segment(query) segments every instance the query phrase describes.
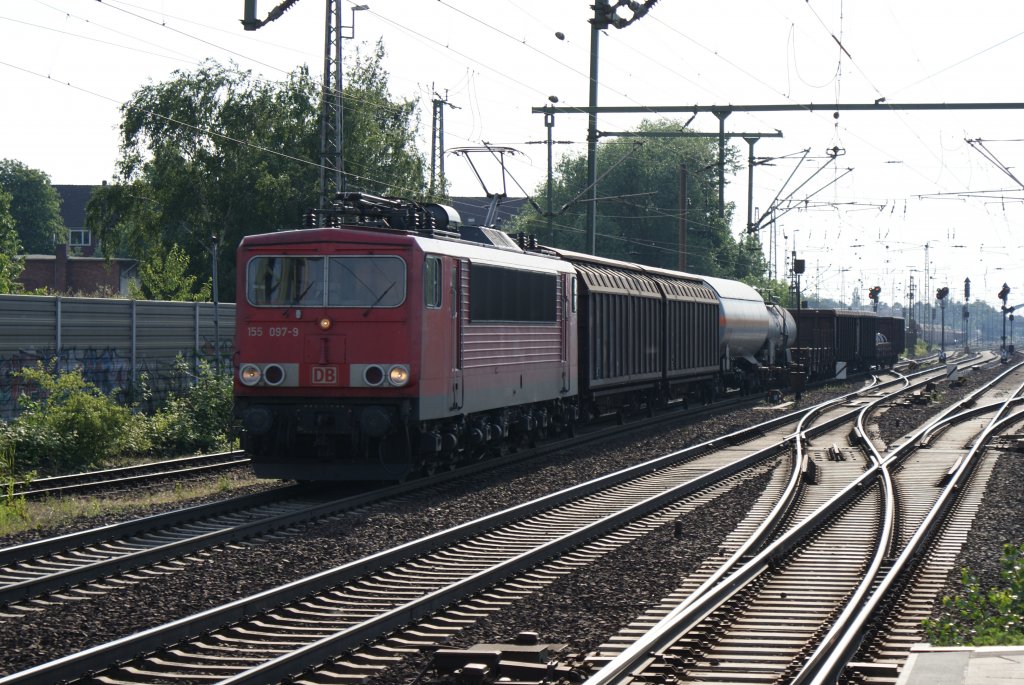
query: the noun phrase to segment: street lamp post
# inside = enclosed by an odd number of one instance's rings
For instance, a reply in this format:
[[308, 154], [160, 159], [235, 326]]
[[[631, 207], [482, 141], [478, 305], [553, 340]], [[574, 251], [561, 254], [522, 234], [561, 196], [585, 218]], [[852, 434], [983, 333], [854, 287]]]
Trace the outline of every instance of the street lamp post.
[[215, 234], [211, 236], [211, 249], [212, 287], [213, 315], [215, 346], [215, 371], [219, 375], [221, 371], [219, 309], [219, 286], [218, 281], [219, 237]]
[[[586, 204], [585, 249], [589, 254], [596, 254], [597, 194], [597, 145], [599, 134], [597, 126], [598, 70], [599, 40], [600, 32], [607, 29], [611, 26], [620, 29], [624, 28], [645, 15], [657, 0], [645, 0], [641, 3], [624, 0], [596, 0], [591, 7], [594, 11], [594, 17], [588, 20], [591, 25], [589, 97], [587, 145], [587, 178], [588, 200]], [[619, 9], [630, 12], [632, 16], [619, 15]]]

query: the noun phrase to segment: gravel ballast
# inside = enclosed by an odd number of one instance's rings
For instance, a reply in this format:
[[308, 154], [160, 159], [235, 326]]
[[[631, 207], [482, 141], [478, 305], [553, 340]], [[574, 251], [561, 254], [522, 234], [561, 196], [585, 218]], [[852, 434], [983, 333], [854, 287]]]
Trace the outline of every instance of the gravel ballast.
[[[611, 441], [599, 448], [581, 447], [550, 458], [540, 467], [534, 462], [502, 467], [490, 473], [429, 490], [383, 508], [370, 507], [283, 535], [196, 555], [181, 568], [80, 601], [33, 606], [30, 612], [0, 621], [0, 672], [9, 673], [261, 591], [584, 480], [772, 417], [776, 411], [757, 408], [729, 412], [682, 428], [661, 430], [638, 441], [636, 437]], [[671, 529], [660, 530], [606, 557], [611, 569], [589, 569], [562, 579], [530, 601], [493, 615], [461, 634], [463, 644], [510, 640], [521, 630], [536, 630], [543, 641], [567, 642], [578, 652], [593, 647], [673, 588], [717, 543], [747, 511], [759, 489], [750, 482], [687, 515], [694, 527], [708, 532], [685, 546], [672, 539]], [[877, 421], [881, 436], [889, 443], [970, 387], [954, 390], [940, 386], [936, 404], [889, 409]], [[804, 405], [852, 390], [849, 386], [804, 392]], [[610, 613], [597, 620], [594, 607], [608, 604]], [[986, 373], [971, 374], [966, 385], [979, 384]], [[408, 682], [393, 674], [380, 677], [382, 682]], [[1007, 509], [1016, 505], [1020, 497], [1005, 500]], [[662, 563], [637, 563], [638, 559], [662, 559]], [[1019, 542], [1021, 513], [1017, 512]]]

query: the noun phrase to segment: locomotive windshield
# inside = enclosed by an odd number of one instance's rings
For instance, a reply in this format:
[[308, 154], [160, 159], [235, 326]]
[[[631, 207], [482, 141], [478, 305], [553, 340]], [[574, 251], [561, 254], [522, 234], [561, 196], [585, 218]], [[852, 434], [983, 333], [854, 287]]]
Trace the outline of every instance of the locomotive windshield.
[[338, 307], [397, 307], [404, 302], [406, 294], [406, 264], [401, 258], [392, 256], [342, 256], [328, 258], [328, 284], [327, 305]]
[[248, 299], [253, 305], [262, 306], [294, 307], [303, 306], [322, 306], [324, 294], [324, 259], [320, 257], [304, 257], [286, 256], [265, 257], [261, 256], [252, 259], [248, 266]]
[[247, 294], [250, 302], [256, 306], [283, 307], [398, 307], [404, 302], [406, 294], [406, 265], [401, 258], [394, 256], [359, 255], [352, 256], [316, 257], [292, 256], [256, 256], [248, 264]]

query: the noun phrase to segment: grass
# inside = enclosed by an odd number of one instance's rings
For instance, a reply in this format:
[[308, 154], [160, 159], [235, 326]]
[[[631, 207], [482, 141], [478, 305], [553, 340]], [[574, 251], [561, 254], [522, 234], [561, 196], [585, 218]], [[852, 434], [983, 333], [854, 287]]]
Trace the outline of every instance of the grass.
[[175, 483], [173, 487], [161, 488], [153, 491], [143, 490], [107, 495], [58, 498], [36, 501], [14, 498], [21, 503], [0, 502], [0, 537], [36, 530], [43, 531], [73, 527], [83, 528], [108, 523], [111, 518], [142, 516], [164, 510], [186, 506], [191, 501], [215, 495], [222, 495], [251, 486], [268, 482], [248, 475], [240, 476], [223, 475], [215, 479], [206, 480], [196, 483]]
[[1003, 548], [1000, 577], [1004, 583], [1003, 587], [984, 590], [969, 569], [962, 569], [962, 594], [943, 598], [940, 618], [922, 621], [927, 639], [934, 645], [962, 645], [983, 646], [1024, 644], [1024, 544], [1006, 544]]

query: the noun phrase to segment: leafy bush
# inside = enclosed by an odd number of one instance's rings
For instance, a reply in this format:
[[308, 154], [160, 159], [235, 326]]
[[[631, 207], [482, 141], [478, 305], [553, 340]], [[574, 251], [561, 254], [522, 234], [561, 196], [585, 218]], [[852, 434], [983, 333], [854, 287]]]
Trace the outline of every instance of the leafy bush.
[[185, 361], [179, 360], [176, 370], [191, 381], [190, 387], [182, 393], [174, 393], [151, 419], [150, 432], [153, 452], [159, 455], [176, 455], [230, 448], [233, 397], [232, 392], [232, 377], [215, 373], [206, 363], [201, 365], [197, 375], [191, 374]]
[[[0, 440], [0, 487], [6, 496], [0, 502], [0, 527], [15, 519], [25, 520], [28, 516], [25, 495], [15, 495], [15, 483], [19, 480], [16, 476], [13, 445], [9, 444], [5, 440]], [[35, 475], [33, 471], [25, 476], [25, 481], [31, 481]]]
[[[125, 457], [148, 456], [173, 456], [232, 448], [232, 380], [230, 376], [217, 374], [206, 364], [201, 365], [198, 374], [193, 374], [184, 360], [179, 359], [176, 368], [182, 390], [172, 394], [151, 418], [137, 412], [140, 405], [123, 406], [118, 403], [118, 391], [107, 395], [86, 380], [78, 370], [57, 374], [42, 365], [18, 372], [24, 386], [32, 389], [18, 399], [23, 412], [10, 423], [0, 422], [0, 447], [17, 453], [19, 473], [34, 469], [47, 476], [120, 463]], [[148, 380], [143, 376], [132, 394], [145, 402], [150, 399]]]
[[1002, 569], [1000, 574], [1007, 587], [985, 591], [980, 590], [978, 581], [966, 568], [962, 570], [963, 595], [943, 598], [943, 616], [937, 620], [927, 619], [922, 623], [928, 640], [934, 645], [962, 645], [983, 646], [1024, 644], [1024, 544], [1018, 545], [1006, 544], [1003, 548]]
[[107, 395], [83, 378], [80, 370], [55, 374], [41, 364], [34, 368], [21, 370], [18, 374], [24, 384], [32, 390], [18, 398], [23, 411], [13, 422], [0, 426], [0, 441], [12, 447], [18, 456], [20, 469], [36, 469], [45, 474], [68, 472], [100, 464], [105, 460], [126, 453], [143, 453], [149, 446], [139, 422], [127, 407], [120, 406], [113, 395]]

